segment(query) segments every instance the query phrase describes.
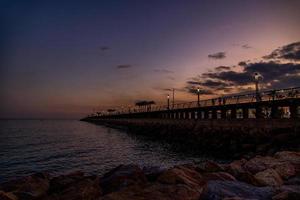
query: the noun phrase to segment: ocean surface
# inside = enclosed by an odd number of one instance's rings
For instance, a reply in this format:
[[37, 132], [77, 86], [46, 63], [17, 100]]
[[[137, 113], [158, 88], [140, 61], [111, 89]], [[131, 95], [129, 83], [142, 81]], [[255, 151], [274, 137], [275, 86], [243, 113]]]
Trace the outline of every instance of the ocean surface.
[[92, 124], [75, 120], [0, 120], [0, 182], [31, 174], [35, 172], [46, 171], [54, 175], [63, 174], [78, 170], [84, 171], [88, 174], [102, 174], [121, 164], [129, 164], [133, 163], [142, 166], [159, 166], [163, 168], [172, 166], [177, 164], [188, 163], [195, 161], [198, 162], [206, 159], [198, 155], [197, 156], [190, 153], [174, 151], [171, 145], [161, 142], [146, 139], [120, 130]]

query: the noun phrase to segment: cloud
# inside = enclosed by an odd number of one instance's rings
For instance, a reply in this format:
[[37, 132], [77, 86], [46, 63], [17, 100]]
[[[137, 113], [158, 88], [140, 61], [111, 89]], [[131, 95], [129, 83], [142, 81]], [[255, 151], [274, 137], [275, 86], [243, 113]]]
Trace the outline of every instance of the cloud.
[[291, 60], [300, 61], [300, 42], [294, 42], [296, 43], [292, 43], [279, 48], [275, 50], [270, 54], [263, 57], [265, 59], [282, 59]]
[[241, 46], [243, 49], [248, 49], [253, 48], [247, 44], [245, 44]]
[[300, 62], [281, 62], [287, 59], [292, 59], [296, 61], [298, 52], [298, 43], [293, 43], [282, 47], [274, 51], [268, 56], [273, 55], [270, 57], [280, 59], [275, 61], [273, 60], [262, 60], [258, 62], [242, 61], [238, 63], [239, 67], [227, 67], [223, 66], [215, 67], [214, 70], [196, 76], [192, 78], [185, 83], [187, 84], [186, 88], [188, 92], [193, 93], [195, 89], [199, 87], [207, 91], [206, 94], [213, 93], [217, 94], [220, 93], [239, 92], [247, 90], [252, 87], [254, 82], [253, 77], [253, 73], [256, 72], [260, 73], [263, 77], [262, 81], [261, 86], [267, 89], [273, 88], [294, 87], [300, 85]]
[[110, 47], [106, 46], [102, 46], [100, 47], [101, 51], [106, 51], [110, 50]]
[[227, 66], [219, 66], [214, 69], [218, 71], [226, 70], [230, 70], [231, 67]]
[[117, 69], [127, 69], [132, 67], [133, 66], [128, 64], [122, 64], [124, 65], [119, 65], [118, 64]]
[[166, 69], [155, 69], [152, 71], [159, 73], [169, 74], [174, 73], [173, 71]]
[[226, 52], [216, 52], [218, 53], [210, 54], [208, 56], [209, 58], [214, 59], [224, 59], [226, 56]]

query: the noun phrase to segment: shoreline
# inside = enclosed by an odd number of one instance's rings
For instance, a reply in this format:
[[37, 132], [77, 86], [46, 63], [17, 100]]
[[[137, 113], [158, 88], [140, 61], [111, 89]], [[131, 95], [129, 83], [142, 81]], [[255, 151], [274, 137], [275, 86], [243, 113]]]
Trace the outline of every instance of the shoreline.
[[10, 200], [35, 199], [56, 200], [60, 199], [89, 200], [148, 199], [176, 199], [180, 200], [187, 199], [215, 200], [222, 199], [271, 199], [275, 200], [284, 199], [300, 199], [300, 152], [283, 151], [275, 153], [273, 156], [256, 156], [250, 159], [240, 159], [226, 164], [222, 164], [212, 161], [208, 161], [200, 163], [178, 165], [167, 169], [162, 169], [159, 167], [147, 167], [141, 168], [136, 165], [121, 165], [113, 169], [102, 176], [96, 175], [87, 176], [82, 172], [75, 172], [68, 174], [53, 177], [46, 173], [38, 173], [15, 180], [0, 184], [0, 199]]

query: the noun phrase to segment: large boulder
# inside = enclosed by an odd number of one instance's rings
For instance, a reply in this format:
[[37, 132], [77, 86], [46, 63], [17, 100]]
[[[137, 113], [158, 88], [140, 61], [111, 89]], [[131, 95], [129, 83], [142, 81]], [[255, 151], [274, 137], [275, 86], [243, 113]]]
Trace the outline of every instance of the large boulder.
[[261, 185], [268, 186], [279, 186], [283, 184], [283, 181], [278, 173], [273, 169], [268, 169], [261, 172], [259, 172], [254, 176]]
[[275, 166], [274, 165], [274, 169], [283, 179], [287, 179], [296, 175], [296, 171], [294, 165], [290, 164], [292, 163], [286, 162], [282, 162], [284, 163], [279, 164]]
[[83, 172], [79, 171], [75, 171], [75, 172], [70, 173], [66, 175], [62, 175], [55, 177], [53, 177], [50, 181], [50, 187], [49, 191], [50, 193], [54, 193], [57, 192], [62, 191], [71, 185], [84, 179], [85, 177]]
[[221, 200], [227, 198], [227, 199], [231, 198], [236, 199], [271, 199], [275, 192], [271, 187], [258, 187], [247, 184], [242, 182], [236, 181], [209, 181], [206, 186], [202, 194], [201, 199], [206, 200]]
[[71, 200], [95, 200], [99, 198], [102, 194], [100, 186], [99, 178], [94, 176], [90, 177], [85, 177], [77, 181], [71, 183], [61, 188], [63, 190], [59, 190], [54, 193], [52, 193], [46, 198], [43, 199], [45, 200], [66, 200], [64, 199]]
[[11, 181], [3, 184], [1, 187], [3, 191], [12, 193], [20, 199], [33, 199], [40, 198], [44, 196], [45, 196], [49, 189], [49, 175], [45, 173], [37, 173], [30, 176], [25, 177], [20, 179]]
[[236, 178], [230, 174], [225, 172], [213, 172], [211, 173], [207, 173], [203, 174], [205, 180], [208, 181], [213, 180], [217, 180], [236, 181]]
[[157, 182], [165, 184], [183, 184], [193, 188], [198, 188], [205, 184], [205, 182], [203, 178], [200, 173], [199, 174], [196, 170], [183, 166], [177, 166], [170, 169], [169, 169], [164, 172], [157, 178]]
[[300, 152], [283, 151], [281, 152], [277, 152], [274, 157], [279, 160], [285, 163], [291, 163], [294, 167], [297, 174], [300, 174]]
[[248, 171], [253, 174], [255, 174], [259, 172], [263, 171], [267, 169], [272, 168], [281, 163], [278, 159], [271, 157], [267, 156], [265, 157], [261, 156], [257, 156], [247, 161], [243, 166], [243, 168], [247, 171]]
[[154, 183], [143, 187], [135, 185], [131, 186], [120, 191], [111, 193], [104, 196], [103, 200], [139, 200], [175, 200], [198, 200], [200, 197], [202, 190], [189, 187], [188, 185], [180, 184], [170, 184]]
[[138, 184], [143, 184], [147, 183], [147, 179], [143, 171], [139, 166], [135, 165], [121, 165], [105, 174], [100, 180], [100, 184], [104, 194], [117, 191], [121, 189], [130, 185]]
[[295, 185], [291, 186], [284, 186], [280, 187], [278, 193], [271, 199], [276, 200], [299, 200], [300, 198], [300, 186], [298, 185]]
[[0, 191], [0, 200], [18, 200], [17, 195], [16, 197], [13, 193], [9, 193], [2, 191]]

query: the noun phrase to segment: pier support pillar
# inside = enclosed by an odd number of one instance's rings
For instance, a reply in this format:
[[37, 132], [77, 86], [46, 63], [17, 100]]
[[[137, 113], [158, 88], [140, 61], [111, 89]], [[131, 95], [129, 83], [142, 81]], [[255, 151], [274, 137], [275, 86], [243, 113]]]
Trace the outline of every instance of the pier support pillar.
[[274, 119], [278, 118], [278, 107], [274, 105], [271, 107], [271, 118]]
[[294, 118], [292, 119], [298, 118], [298, 106], [296, 105], [292, 105], [289, 107], [290, 111], [290, 118]]
[[205, 110], [204, 113], [204, 119], [209, 119], [209, 110]]
[[256, 113], [255, 114], [257, 119], [263, 118], [262, 111], [262, 110], [261, 106], [257, 106], [256, 109]]
[[236, 108], [232, 108], [231, 111], [231, 117], [229, 118], [236, 119], [237, 117], [237, 109]]
[[243, 108], [243, 119], [248, 119], [249, 115], [249, 109], [247, 108]]
[[222, 109], [221, 112], [221, 119], [226, 119], [226, 109]]
[[217, 119], [217, 111], [216, 110], [212, 110], [212, 119]]

